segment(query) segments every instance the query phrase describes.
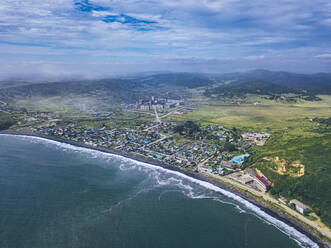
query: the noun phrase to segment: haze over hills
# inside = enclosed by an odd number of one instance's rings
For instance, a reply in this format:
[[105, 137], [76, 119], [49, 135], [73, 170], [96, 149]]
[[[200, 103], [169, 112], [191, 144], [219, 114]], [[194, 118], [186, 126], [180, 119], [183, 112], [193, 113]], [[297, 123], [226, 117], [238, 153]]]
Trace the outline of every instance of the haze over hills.
[[282, 86], [294, 89], [302, 90], [306, 90], [314, 94], [323, 93], [331, 93], [331, 73], [302, 74], [286, 72], [279, 72], [264, 70], [254, 70], [248, 72], [223, 74], [217, 79], [230, 80], [236, 79], [239, 80], [264, 80]]
[[285, 93], [301, 94], [307, 97], [314, 99], [313, 95], [320, 94], [331, 94], [331, 74], [326, 73], [310, 74], [298, 74], [286, 72], [275, 72], [264, 70], [255, 70], [247, 72], [220, 74], [192, 73], [173, 73], [167, 72], [157, 73], [146, 73], [135, 75], [127, 76], [122, 79], [84, 80], [74, 80], [63, 82], [30, 83], [26, 82], [0, 82], [0, 85], [5, 88], [0, 89], [0, 99], [26, 98], [36, 96], [44, 97], [65, 95], [72, 94], [78, 95], [83, 94], [95, 94], [96, 92], [113, 97], [115, 101], [131, 102], [143, 97], [147, 90], [150, 94], [158, 94], [160, 89], [163, 89], [162, 93], [166, 92], [170, 92], [181, 87], [187, 88], [191, 88], [207, 87], [206, 95], [235, 96], [242, 96], [246, 94], [252, 94], [269, 95]]

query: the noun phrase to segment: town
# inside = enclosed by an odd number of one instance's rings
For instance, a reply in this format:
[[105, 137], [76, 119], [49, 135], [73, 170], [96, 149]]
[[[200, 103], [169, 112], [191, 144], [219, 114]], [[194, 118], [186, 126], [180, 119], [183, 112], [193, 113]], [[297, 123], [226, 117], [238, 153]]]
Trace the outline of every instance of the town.
[[[265, 192], [269, 190], [271, 183], [267, 177], [261, 176], [253, 172], [246, 172], [244, 164], [246, 159], [250, 156], [249, 152], [252, 146], [258, 145], [262, 147], [271, 135], [267, 133], [253, 132], [240, 133], [236, 130], [217, 125], [204, 126], [190, 121], [179, 122], [163, 120], [165, 116], [178, 114], [180, 111], [189, 109], [184, 100], [160, 99], [153, 97], [137, 102], [134, 109], [155, 115], [155, 119], [146, 123], [132, 121], [129, 126], [115, 125], [116, 119], [111, 113], [93, 113], [100, 124], [94, 127], [81, 126], [77, 120], [64, 120], [60, 114], [48, 113], [31, 113], [19, 123], [25, 131], [51, 136], [83, 143], [93, 146], [114, 150], [120, 150], [135, 156], [157, 160], [189, 171], [211, 175], [230, 178], [249, 185], [257, 190]], [[107, 124], [112, 122], [112, 126]], [[244, 176], [239, 175], [244, 172]]]
[[[97, 124], [94, 128], [81, 124], [79, 119], [73, 119], [57, 114], [49, 112], [29, 112], [24, 109], [12, 109], [3, 104], [7, 111], [13, 111], [24, 117], [15, 128], [19, 130], [83, 143], [91, 146], [121, 151], [134, 156], [156, 160], [182, 169], [190, 172], [199, 173], [209, 177], [218, 178], [244, 189], [249, 189], [255, 192], [267, 193], [272, 186], [272, 182], [264, 175], [258, 169], [246, 168], [245, 162], [251, 156], [250, 151], [253, 146], [263, 146], [271, 135], [263, 132], [247, 132], [241, 133], [234, 128], [230, 129], [219, 125], [201, 125], [191, 121], [169, 121], [166, 117], [173, 115], [183, 115], [193, 109], [184, 99], [175, 99], [160, 98], [152, 97], [138, 101], [135, 105], [129, 104], [123, 107], [123, 112], [131, 115], [144, 114], [155, 117], [146, 122], [136, 121], [131, 121], [126, 125], [117, 121], [116, 113], [111, 111], [92, 111], [88, 113]], [[277, 201], [284, 206], [289, 206], [304, 215], [310, 214], [310, 208], [296, 199], [289, 201], [282, 196]]]

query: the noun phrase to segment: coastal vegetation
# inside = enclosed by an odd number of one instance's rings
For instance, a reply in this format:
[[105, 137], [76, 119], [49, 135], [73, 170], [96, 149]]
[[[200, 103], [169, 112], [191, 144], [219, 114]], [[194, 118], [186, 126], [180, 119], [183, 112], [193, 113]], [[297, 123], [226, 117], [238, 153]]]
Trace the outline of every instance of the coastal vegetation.
[[[143, 150], [139, 156], [146, 155], [156, 159], [165, 159], [169, 155], [169, 161], [182, 165], [188, 162], [192, 166], [200, 163], [216, 172], [225, 157], [228, 163], [233, 157], [244, 153], [246, 149], [240, 135], [245, 132], [263, 132], [271, 134], [271, 138], [262, 146], [252, 146], [249, 151], [251, 156], [245, 158], [241, 168], [256, 168], [272, 182], [270, 193], [276, 198], [283, 197], [289, 200], [295, 198], [310, 206], [317, 215], [327, 226], [331, 227], [330, 187], [331, 177], [330, 165], [331, 157], [331, 95], [321, 95], [324, 88], [327, 94], [331, 88], [328, 74], [307, 76], [263, 71], [254, 71], [250, 73], [242, 73], [218, 75], [192, 74], [187, 73], [151, 75], [132, 78], [62, 83], [44, 83], [0, 89], [0, 100], [8, 103], [13, 110], [11, 115], [0, 112], [0, 125], [3, 130], [14, 124], [14, 116], [24, 124], [16, 126], [25, 128], [33, 126], [36, 130], [48, 130], [39, 127], [46, 118], [50, 125], [54, 121], [58, 128], [74, 125], [68, 129], [76, 139], [86, 131], [109, 135], [114, 141], [108, 148], [120, 147], [126, 149], [131, 145], [127, 152], [136, 151], [137, 140], [143, 143]], [[157, 109], [163, 123], [158, 130], [159, 134], [153, 136], [153, 130], [158, 124], [152, 122], [155, 118], [153, 109], [148, 110], [138, 108], [139, 103], [152, 97], [172, 100], [185, 99], [185, 106], [178, 106], [174, 109], [161, 107]], [[174, 151], [182, 154], [175, 160], [170, 158]], [[232, 169], [224, 168], [224, 175], [232, 173]], [[62, 132], [61, 129], [54, 129], [51, 134]], [[200, 158], [195, 162], [186, 156]], [[316, 85], [308, 83], [316, 79]], [[187, 170], [196, 170], [188, 166]], [[153, 144], [159, 140], [161, 144]], [[286, 77], [293, 79], [288, 81]]]
[[11, 126], [15, 124], [15, 121], [10, 114], [5, 113], [0, 111], [0, 132], [1, 130], [5, 130], [7, 129]]
[[[223, 125], [229, 127], [235, 127], [241, 131], [254, 130], [263, 130], [272, 134], [270, 140], [262, 147], [256, 146], [251, 150], [252, 156], [246, 160], [245, 167], [259, 168], [274, 184], [270, 192], [277, 198], [281, 196], [291, 199], [296, 198], [311, 206], [325, 224], [331, 227], [331, 208], [330, 195], [331, 169], [329, 161], [331, 161], [331, 134], [330, 115], [331, 97], [327, 95], [318, 95], [320, 101], [310, 101], [302, 100], [296, 103], [283, 103], [267, 100], [260, 105], [255, 106], [251, 104], [229, 104], [232, 102], [210, 100], [206, 99], [197, 109], [183, 116], [168, 118], [173, 121], [181, 121], [186, 120], [199, 121], [205, 125]], [[278, 166], [283, 162], [288, 171], [281, 173], [275, 166], [275, 161], [279, 158]], [[260, 96], [246, 96], [252, 103]]]
[[[311, 206], [314, 212], [321, 217], [322, 221], [329, 226], [331, 226], [331, 201], [330, 197], [331, 193], [330, 185], [331, 177], [331, 170], [329, 162], [331, 158], [331, 129], [325, 130], [312, 125], [310, 129], [294, 128], [275, 133], [263, 147], [254, 147], [254, 156], [248, 159], [249, 165], [257, 168], [267, 175], [274, 184], [270, 192], [274, 195], [285, 197], [289, 199], [295, 198], [300, 200]], [[266, 157], [275, 157], [285, 158], [288, 162], [285, 168], [293, 171], [282, 173], [274, 169], [274, 163], [265, 160]], [[300, 166], [295, 167], [290, 165], [297, 164], [297, 160], [301, 162]], [[302, 170], [304, 167], [304, 173]]]

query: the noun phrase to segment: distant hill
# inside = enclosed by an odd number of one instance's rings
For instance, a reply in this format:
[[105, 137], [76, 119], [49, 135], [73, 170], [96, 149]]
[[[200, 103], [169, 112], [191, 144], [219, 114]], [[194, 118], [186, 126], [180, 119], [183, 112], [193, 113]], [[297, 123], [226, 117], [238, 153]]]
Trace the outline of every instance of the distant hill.
[[276, 72], [265, 70], [253, 70], [253, 71], [238, 73], [215, 74], [195, 73], [165, 73], [146, 75], [135, 78], [131, 78], [130, 80], [139, 84], [143, 83], [153, 86], [159, 86], [163, 85], [188, 87], [189, 88], [194, 88], [207, 86], [228, 81], [232, 81], [232, 84], [221, 86], [218, 90], [222, 90], [239, 95], [250, 93], [253, 94], [263, 94], [267, 92], [270, 94], [293, 93], [305, 93], [306, 95], [325, 94], [331, 94], [331, 74], [326, 73], [310, 74], [300, 74], [285, 72]]
[[33, 82], [25, 81], [18, 81], [14, 80], [16, 81], [10, 80], [3, 80], [5, 81], [0, 81], [0, 89], [2, 88], [6, 88], [18, 86], [33, 84]]
[[225, 84], [207, 91], [208, 92], [216, 94], [220, 94], [228, 97], [235, 96], [242, 96], [246, 94], [258, 94], [269, 95], [273, 94], [294, 93], [300, 93], [299, 90], [289, 88], [285, 86], [281, 86], [271, 82], [264, 80], [254, 79], [249, 80], [238, 80], [228, 84]]
[[274, 85], [278, 85], [288, 89], [303, 91], [305, 91], [310, 94], [331, 94], [331, 73], [305, 74], [300, 74], [285, 72], [276, 72], [265, 70], [255, 70], [247, 72], [239, 73], [231, 73], [219, 75], [215, 78], [220, 81], [231, 80], [239, 80], [243, 82], [247, 81], [247, 83], [255, 82], [259, 81], [263, 82], [267, 82]]
[[299, 94], [308, 100], [317, 100], [315, 94], [331, 94], [331, 74], [323, 73], [307, 75], [284, 72], [275, 72], [264, 70], [255, 70], [250, 72], [219, 74], [191, 73], [171, 73], [167, 72], [157, 73], [145, 73], [127, 76], [122, 79], [111, 79], [80, 81], [53, 82], [26, 84], [26, 82], [18, 82], [19, 85], [8, 87], [12, 82], [0, 82], [0, 99], [14, 100], [17, 98], [28, 98], [36, 96], [44, 97], [88, 94], [92, 96], [102, 96], [118, 102], [132, 103], [139, 99], [152, 96], [163, 96], [167, 94], [172, 97], [181, 96], [186, 93], [181, 89], [186, 88], [190, 88], [207, 87], [205, 95], [210, 96], [214, 94], [227, 97], [240, 96], [247, 94], [252, 94], [269, 95], [274, 98], [275, 94], [292, 93]]
[[184, 87], [193, 88], [199, 87], [211, 84], [215, 82], [207, 75], [209, 74], [189, 73], [161, 73], [163, 74], [158, 74], [145, 76], [131, 79], [133, 81], [139, 83], [143, 83], [152, 86], [159, 86], [163, 85], [174, 86], [180, 86]]
[[207, 85], [213, 82], [206, 75], [189, 73], [168, 73], [154, 74], [150, 75], [146, 73], [135, 78], [129, 77], [126, 79], [111, 79], [80, 81], [60, 82], [42, 83], [37, 83], [4, 88], [0, 88], [0, 99], [14, 100], [18, 98], [45, 97], [72, 95], [80, 95], [87, 94], [91, 96], [102, 95], [111, 98], [115, 101], [129, 103], [133, 103], [139, 99], [149, 97], [152, 95], [161, 97], [166, 95], [169, 97], [177, 98], [180, 94], [182, 97], [184, 92], [178, 91], [178, 87], [182, 87], [193, 88]]
[[123, 80], [117, 79], [107, 79], [103, 80], [92, 81], [74, 82], [64, 82], [42, 83], [38, 83], [7, 88], [0, 89], [0, 99], [14, 100], [18, 98], [42, 97], [63, 96], [69, 95], [96, 94], [103, 95], [111, 97], [116, 101], [120, 101], [137, 98], [134, 96], [138, 93], [134, 90], [137, 88], [135, 83], [130, 81]]
[[[316, 101], [321, 99], [315, 95], [305, 90], [290, 88], [286, 86], [277, 84], [266, 80], [256, 79], [245, 80], [243, 79], [241, 80], [237, 80], [228, 84], [224, 84], [217, 87], [205, 90], [205, 96], [212, 96], [232, 98], [233, 97], [244, 97], [248, 94], [263, 95], [270, 99], [275, 100], [281, 98], [282, 94], [287, 94], [291, 93], [299, 96], [303, 99], [308, 100], [314, 100]], [[291, 100], [288, 96], [286, 100]]]

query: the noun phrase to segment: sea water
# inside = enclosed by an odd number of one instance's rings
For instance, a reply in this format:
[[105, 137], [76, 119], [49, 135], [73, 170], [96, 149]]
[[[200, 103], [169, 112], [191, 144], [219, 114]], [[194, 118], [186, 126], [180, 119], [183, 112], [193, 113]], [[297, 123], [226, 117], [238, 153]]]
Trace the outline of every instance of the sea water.
[[140, 247], [229, 247], [233, 248], [240, 247], [254, 248], [263, 247], [273, 248], [288, 247], [318, 247], [315, 243], [295, 229], [268, 215], [252, 204], [233, 194], [208, 183], [188, 177], [180, 173], [171, 171], [118, 156], [33, 137], [0, 135], [0, 248], [62, 248], [89, 247], [93, 248]]

